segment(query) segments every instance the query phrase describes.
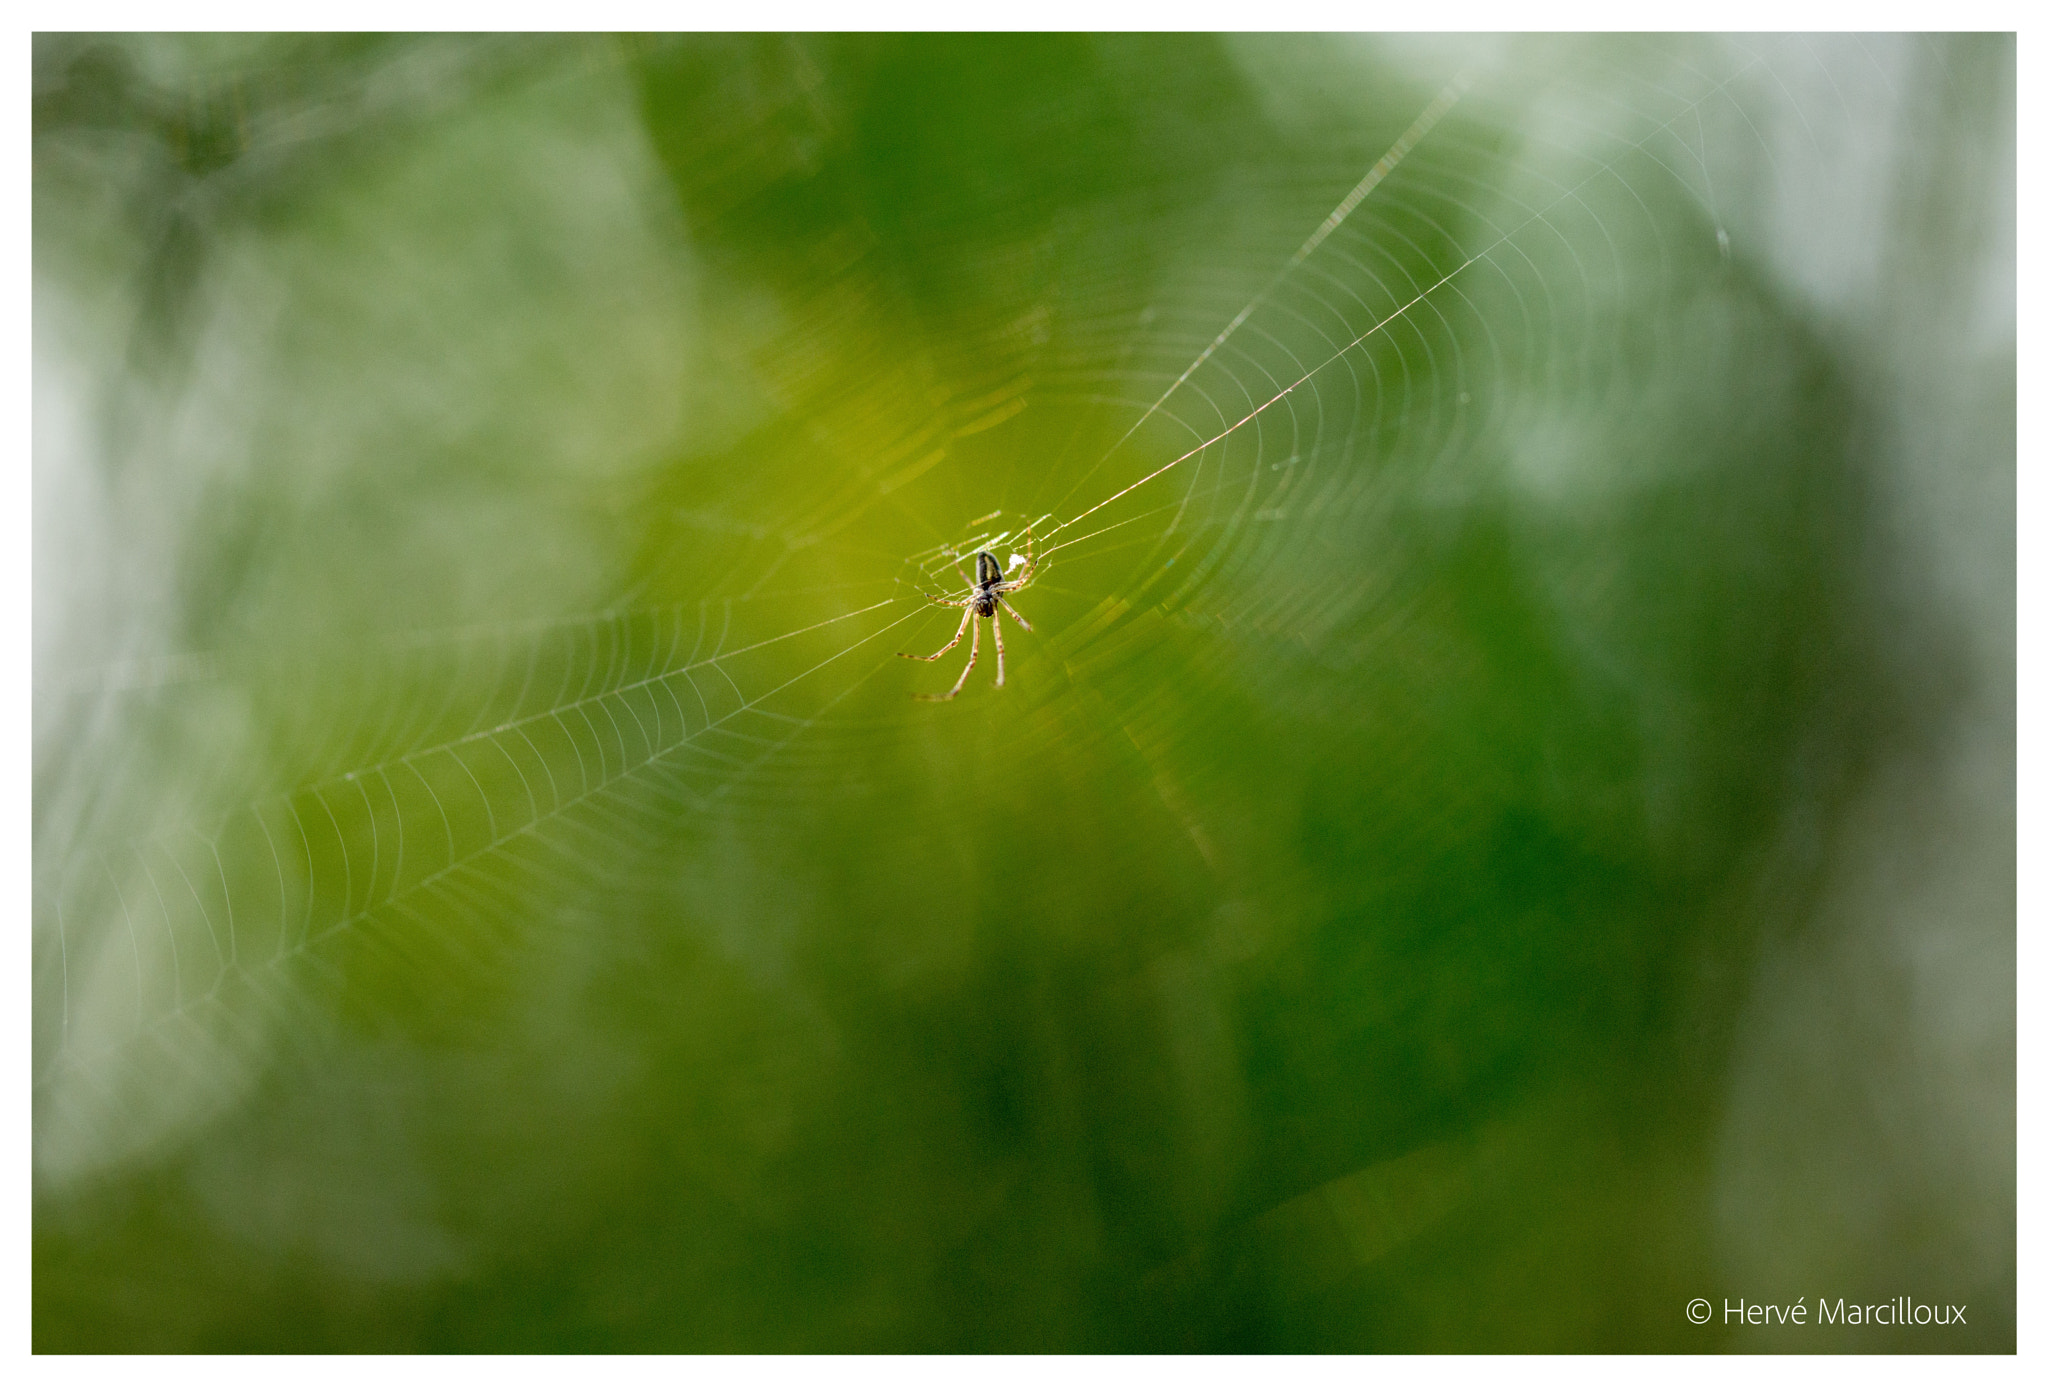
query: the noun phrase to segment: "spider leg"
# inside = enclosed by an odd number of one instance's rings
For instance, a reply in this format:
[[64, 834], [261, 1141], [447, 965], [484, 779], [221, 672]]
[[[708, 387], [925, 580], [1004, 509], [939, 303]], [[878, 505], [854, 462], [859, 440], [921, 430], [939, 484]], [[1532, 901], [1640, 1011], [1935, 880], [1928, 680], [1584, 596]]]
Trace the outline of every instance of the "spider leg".
[[[916, 695], [919, 700], [934, 701], [947, 701], [956, 697], [964, 686], [978, 659], [979, 645], [979, 628], [977, 624], [973, 629], [973, 636], [970, 648], [970, 657], [957, 682], [949, 692], [943, 695]], [[970, 622], [974, 619], [971, 608], [967, 616]]]
[[1028, 632], [1035, 633], [1034, 629], [1026, 619], [1005, 599], [1003, 605], [1010, 610], [1014, 620]]
[[917, 655], [907, 652], [899, 652], [899, 657], [914, 658], [928, 661], [935, 661], [951, 650], [967, 632], [969, 624], [974, 620], [971, 608], [964, 613], [962, 622], [954, 637], [937, 651], [930, 655]]
[[960, 599], [947, 599], [919, 589], [920, 594], [933, 604], [952, 607], [959, 607], [967, 603]]
[[1003, 686], [1005, 673], [1003, 640], [1001, 631], [1000, 606], [991, 609], [991, 614], [997, 658], [997, 669], [994, 687], [999, 688]]

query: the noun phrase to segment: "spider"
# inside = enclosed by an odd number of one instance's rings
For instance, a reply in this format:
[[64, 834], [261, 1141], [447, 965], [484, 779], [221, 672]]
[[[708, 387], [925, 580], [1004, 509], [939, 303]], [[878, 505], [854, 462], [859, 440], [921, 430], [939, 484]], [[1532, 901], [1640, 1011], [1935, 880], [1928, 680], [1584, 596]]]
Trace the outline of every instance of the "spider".
[[[923, 592], [933, 604], [965, 608], [961, 624], [951, 641], [929, 656], [900, 652], [901, 657], [936, 661], [957, 645], [978, 616], [992, 621], [998, 663], [994, 687], [1001, 688], [1004, 683], [1004, 650], [999, 611], [1007, 606], [1014, 620], [1028, 632], [1034, 631], [1029, 622], [1004, 600], [1006, 595], [1026, 586], [1032, 579], [1035, 560], [1034, 540], [1027, 528], [1025, 556], [1015, 570], [1018, 576], [1006, 580], [1003, 568], [992, 553], [984, 549], [975, 554], [976, 571], [964, 596], [950, 599]], [[961, 692], [979, 657], [979, 626], [974, 624], [969, 659], [954, 687], [943, 695], [915, 693], [914, 698], [929, 701], [949, 701]], [[954, 561], [963, 578], [969, 577], [956, 556]]]

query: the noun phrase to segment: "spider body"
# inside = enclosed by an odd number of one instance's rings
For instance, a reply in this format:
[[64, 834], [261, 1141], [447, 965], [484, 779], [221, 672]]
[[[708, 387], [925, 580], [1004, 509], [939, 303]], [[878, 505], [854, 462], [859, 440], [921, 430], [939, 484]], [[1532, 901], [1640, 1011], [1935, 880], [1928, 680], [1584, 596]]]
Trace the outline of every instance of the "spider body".
[[977, 617], [993, 618], [1001, 601], [1001, 591], [1004, 575], [999, 562], [987, 550], [976, 554], [977, 581], [968, 600], [970, 608]]
[[1007, 602], [1007, 595], [1025, 587], [1032, 579], [1035, 560], [1035, 542], [1027, 529], [1027, 554], [1017, 565], [1015, 578], [1007, 577], [995, 555], [984, 548], [975, 554], [975, 572], [970, 576], [956, 555], [955, 565], [969, 585], [963, 596], [949, 598], [923, 593], [933, 604], [963, 608], [961, 623], [953, 638], [930, 656], [900, 652], [902, 657], [936, 661], [957, 645], [964, 636], [972, 635], [969, 659], [956, 684], [945, 695], [917, 694], [919, 700], [946, 701], [958, 696], [978, 660], [980, 629], [976, 619], [986, 619], [992, 627], [997, 655], [996, 688], [1002, 687], [1006, 678], [1001, 614], [1005, 609], [1026, 632], [1033, 631], [1030, 623]]

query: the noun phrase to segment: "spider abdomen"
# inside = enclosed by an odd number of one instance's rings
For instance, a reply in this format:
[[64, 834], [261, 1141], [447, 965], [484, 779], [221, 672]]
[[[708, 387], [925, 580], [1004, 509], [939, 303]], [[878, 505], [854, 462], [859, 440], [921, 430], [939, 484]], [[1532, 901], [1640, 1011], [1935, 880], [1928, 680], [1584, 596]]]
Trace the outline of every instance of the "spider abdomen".
[[1004, 582], [1004, 573], [999, 563], [992, 554], [984, 550], [976, 554], [976, 584], [969, 598], [969, 606], [977, 617], [992, 618], [999, 601], [997, 587]]

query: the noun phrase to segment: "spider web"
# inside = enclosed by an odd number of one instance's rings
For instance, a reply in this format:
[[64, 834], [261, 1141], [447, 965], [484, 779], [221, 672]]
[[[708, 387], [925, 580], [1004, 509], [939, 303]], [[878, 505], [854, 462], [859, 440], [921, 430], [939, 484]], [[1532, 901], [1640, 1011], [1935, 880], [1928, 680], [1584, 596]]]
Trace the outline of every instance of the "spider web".
[[[1787, 84], [1811, 100], [1872, 56], [1778, 40], [1389, 48], [1351, 56], [1393, 77], [1372, 95], [1235, 116], [1289, 132], [1297, 158], [1237, 159], [1087, 196], [1017, 234], [962, 224], [891, 228], [884, 208], [762, 245], [748, 231], [792, 179], [828, 177], [831, 80], [799, 43], [752, 49], [682, 151], [647, 147], [628, 54], [426, 46], [256, 91], [145, 52], [144, 67], [193, 92], [181, 130], [214, 132], [272, 180], [321, 179], [293, 154], [371, 138], [301, 224], [264, 221], [262, 177], [186, 212], [220, 244], [188, 372], [80, 414], [70, 446], [123, 459], [164, 446], [178, 462], [154, 477], [116, 465], [97, 500], [111, 585], [128, 594], [167, 574], [185, 602], [122, 608], [104, 640], [39, 658], [35, 940], [38, 1169], [59, 1181], [150, 1153], [231, 1109], [294, 1050], [494, 985], [520, 950], [676, 873], [703, 872], [839, 796], [979, 762], [992, 738], [1033, 757], [1127, 742], [1203, 858], [1230, 852], [1230, 829], [1205, 810], [1188, 749], [1232, 734], [1229, 697], [1175, 718], [1154, 715], [1161, 685], [1275, 692], [1306, 669], [1346, 676], [1381, 660], [1420, 680], [1448, 653], [1417, 637], [1430, 544], [1408, 520], [1508, 498], [1572, 516], [1671, 480], [1664, 440], [1727, 399], [1778, 416], [1734, 385], [1771, 372], [1725, 279], [1774, 144], [1758, 128]], [[955, 704], [926, 706], [958, 668], [899, 659], [938, 646], [957, 620], [919, 594], [956, 591], [958, 559], [1027, 551], [1037, 558], [1000, 695], [987, 654]], [[496, 249], [442, 302], [428, 286], [472, 250], [422, 192], [483, 151], [504, 219], [531, 221], [547, 268], [497, 317], [488, 300], [530, 245]], [[354, 389], [391, 403], [391, 420], [368, 420], [319, 381], [353, 365], [291, 323], [327, 308], [392, 356]], [[436, 62], [438, 76], [334, 135], [312, 121], [362, 77]], [[38, 389], [63, 386], [62, 344], [94, 340], [103, 314], [85, 290], [39, 321]], [[1237, 56], [1281, 94], [1298, 52], [1248, 42]], [[366, 307], [348, 275], [381, 268], [417, 308]], [[39, 475], [62, 448], [63, 404], [39, 414]], [[505, 120], [531, 131], [514, 162], [487, 152]], [[331, 522], [346, 536], [294, 555], [290, 538]], [[937, 808], [912, 807], [902, 833], [945, 833]], [[649, 268], [634, 289], [606, 281], [620, 253]], [[456, 362], [423, 389], [406, 375], [443, 351]], [[404, 481], [452, 460], [475, 484]], [[870, 268], [892, 234], [921, 253]], [[416, 95], [452, 88], [486, 112]]]

